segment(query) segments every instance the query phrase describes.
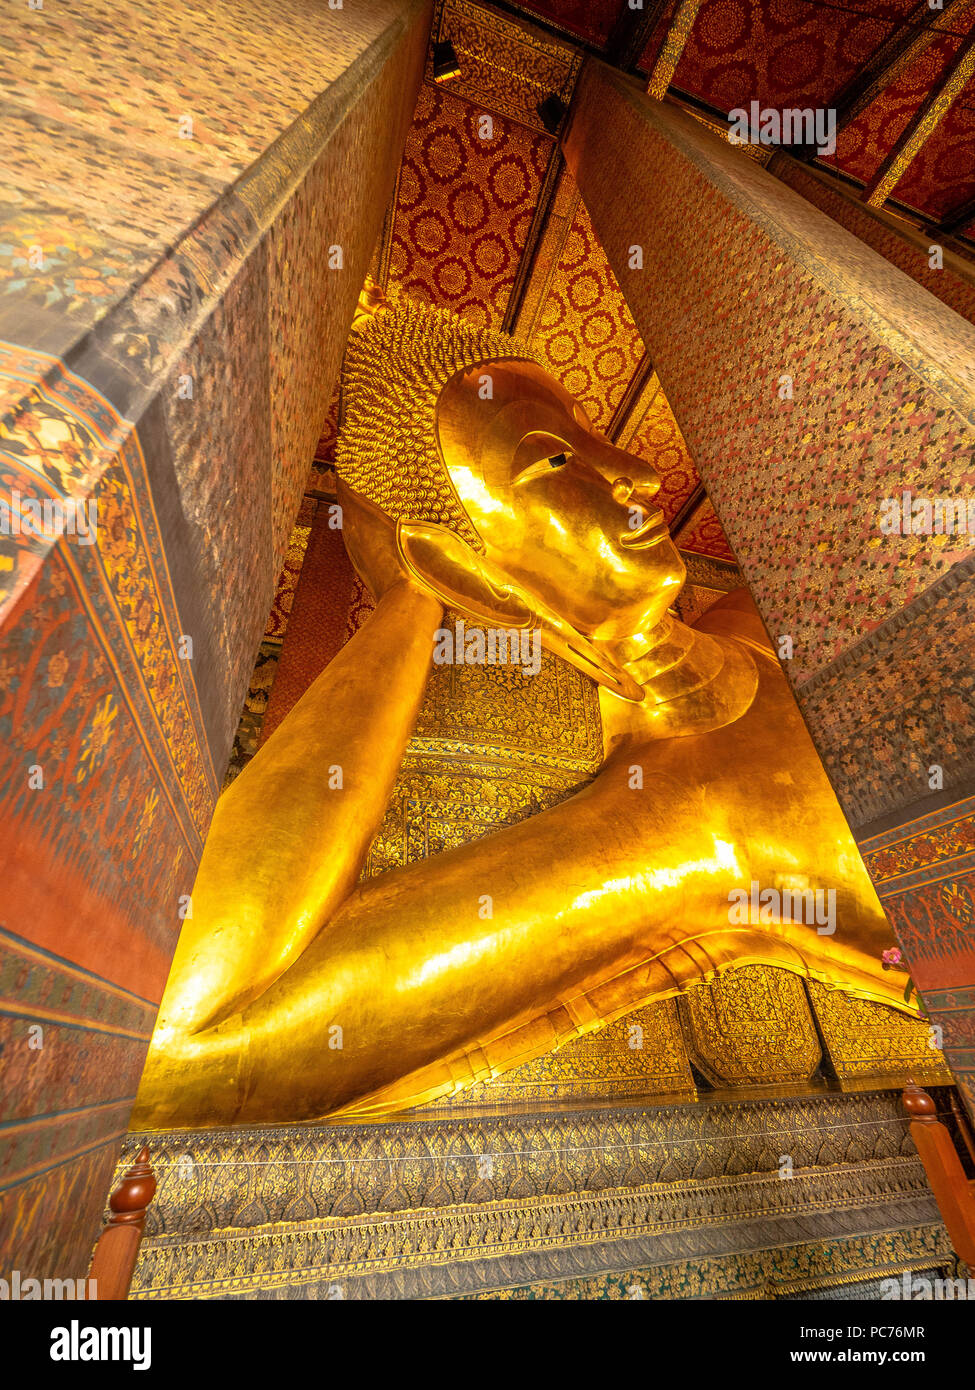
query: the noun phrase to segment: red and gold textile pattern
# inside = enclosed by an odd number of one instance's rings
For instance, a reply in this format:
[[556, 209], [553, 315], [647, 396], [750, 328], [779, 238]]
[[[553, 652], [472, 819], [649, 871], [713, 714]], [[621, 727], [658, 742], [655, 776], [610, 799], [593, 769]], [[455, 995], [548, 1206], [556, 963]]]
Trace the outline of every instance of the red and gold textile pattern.
[[[800, 0], [704, 0], [676, 71], [672, 85], [726, 112], [756, 100], [764, 107], [825, 106], [845, 83], [857, 74], [897, 24], [914, 6], [915, 0], [854, 0], [841, 9], [814, 7]], [[656, 34], [640, 64], [649, 71]]]
[[605, 430], [642, 357], [643, 347], [639, 334], [596, 237], [586, 207], [580, 200], [570, 227], [532, 341], [547, 368], [581, 404], [594, 424]]
[[[839, 134], [835, 155], [825, 157], [823, 163], [837, 166], [845, 173], [867, 184], [919, 107], [946, 71], [961, 40], [947, 35], [934, 41], [898, 80], [880, 94], [863, 113]], [[899, 200], [901, 191], [898, 187], [896, 194]]]
[[400, 172], [390, 271], [392, 281], [410, 297], [448, 308], [478, 324], [493, 325], [501, 321], [530, 226], [536, 198], [553, 142], [498, 115], [482, 111], [425, 83], [421, 89]]
[[705, 500], [694, 511], [676, 537], [679, 548], [699, 554], [708, 555], [734, 563], [736, 559], [710, 501]]
[[[660, 476], [661, 488], [655, 499], [664, 512], [669, 525], [701, 486], [697, 471], [657, 377], [654, 373], [620, 429], [614, 436], [615, 443], [649, 462]], [[720, 538], [715, 536], [715, 555], [725, 559], [730, 553], [719, 526]]]
[[914, 158], [907, 171], [898, 183], [893, 196], [900, 202], [923, 211], [938, 219], [948, 217], [961, 206], [970, 203], [975, 194], [975, 81], [969, 81], [938, 126]]

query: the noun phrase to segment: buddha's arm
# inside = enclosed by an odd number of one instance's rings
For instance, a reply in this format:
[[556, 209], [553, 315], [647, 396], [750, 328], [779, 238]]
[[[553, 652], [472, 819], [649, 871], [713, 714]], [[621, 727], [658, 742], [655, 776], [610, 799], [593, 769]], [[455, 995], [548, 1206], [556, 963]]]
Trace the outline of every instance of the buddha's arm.
[[156, 1029], [133, 1121], [148, 1126], [312, 1118], [328, 1113], [476, 1040], [551, 1006], [563, 993], [574, 994], [581, 978], [613, 972], [619, 962], [646, 957], [655, 928], [679, 917], [680, 889], [672, 882], [648, 903], [644, 883], [626, 879], [640, 851], [615, 802], [595, 787], [518, 825], [361, 883], [293, 966], [242, 1013], [192, 1036]]
[[192, 894], [192, 916], [185, 921], [159, 1018], [160, 1036], [192, 1033], [240, 1010], [269, 987], [299, 956], [351, 891], [387, 804], [418, 710], [430, 666], [434, 632], [443, 612], [437, 600], [401, 581], [381, 596], [374, 614], [335, 657], [260, 751], [219, 799]]
[[876, 963], [807, 927], [773, 924], [761, 931], [728, 926], [728, 883], [747, 883], [755, 869], [736, 820], [709, 803], [707, 786], [688, 786], [675, 760], [640, 794], [629, 789], [626, 764], [607, 766], [595, 783], [572, 800], [483, 839], [373, 879], [357, 887], [296, 963], [260, 998], [221, 1027], [171, 1041], [156, 1037], [140, 1092], [136, 1123], [150, 1126], [315, 1118], [396, 1088], [402, 1105], [427, 1088], [426, 1078], [412, 1090], [408, 1080], [457, 1055], [479, 1053], [532, 1020], [561, 1009], [584, 1023], [671, 993], [743, 960], [759, 960], [846, 983], [876, 999], [891, 989]]

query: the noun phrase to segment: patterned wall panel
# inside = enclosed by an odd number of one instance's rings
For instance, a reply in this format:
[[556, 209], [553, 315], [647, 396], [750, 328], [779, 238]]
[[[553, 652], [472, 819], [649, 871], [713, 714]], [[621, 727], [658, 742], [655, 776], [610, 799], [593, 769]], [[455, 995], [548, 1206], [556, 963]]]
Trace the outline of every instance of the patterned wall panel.
[[735, 564], [735, 558], [713, 506], [708, 500], [704, 500], [693, 510], [686, 523], [679, 531], [676, 538], [680, 549], [711, 556]]
[[582, 404], [591, 421], [605, 430], [644, 353], [641, 339], [595, 234], [585, 204], [579, 201], [535, 329], [533, 344], [548, 368]]
[[[900, 20], [913, 8], [914, 0], [854, 0], [841, 8], [812, 6], [800, 0], [704, 0], [676, 71], [673, 86], [726, 111], [757, 100], [766, 107], [825, 105], [847, 80], [855, 76]], [[647, 68], [655, 45], [652, 41], [640, 66]]]
[[[4, 171], [21, 196], [0, 240], [0, 336], [3, 342], [0, 484], [8, 506], [21, 497], [97, 504], [97, 541], [4, 535], [0, 544], [0, 769], [4, 947], [18, 959], [4, 1007], [13, 1039], [3, 1055], [3, 1095], [30, 1099], [8, 1131], [0, 1181], [5, 1259], [33, 1276], [81, 1274], [101, 1215], [109, 1171], [177, 934], [180, 896], [188, 893], [329, 394], [420, 80], [432, 4], [417, 0], [348, 0], [342, 12], [289, 0], [271, 12], [246, 0], [219, 17], [138, 3], [125, 9], [68, 3], [50, 10], [18, 9], [3, 57], [7, 123], [20, 137], [3, 148]], [[320, 243], [343, 245], [344, 274], [327, 269]], [[140, 1015], [120, 1028], [109, 1021], [122, 995]], [[32, 1058], [29, 1028], [47, 1022], [41, 1055]]]
[[[478, 108], [426, 84], [421, 88], [400, 171], [390, 273], [392, 283], [413, 298], [446, 307], [477, 323], [500, 325], [531, 223], [532, 213], [551, 150], [551, 138], [529, 131], [509, 119]], [[480, 122], [486, 117], [491, 123], [489, 138], [482, 138]]]
[[[565, 208], [565, 226], [557, 229], [558, 251], [550, 267], [540, 263], [535, 272], [545, 285], [530, 319], [525, 313], [524, 328], [548, 368], [582, 404], [594, 424], [610, 433], [616, 443], [650, 462], [662, 479], [658, 500], [670, 522], [700, 486], [699, 477], [658, 377], [652, 372], [618, 428], [613, 420], [644, 360], [644, 346], [617, 281], [570, 175], [564, 172], [561, 182], [568, 192], [556, 194], [555, 209]], [[712, 508], [708, 526], [698, 528], [690, 548], [726, 561], [734, 559]]]
[[670, 524], [701, 486], [700, 478], [655, 372], [651, 374], [648, 381], [621, 428], [614, 433], [614, 442], [648, 461], [660, 477], [661, 487], [656, 499]]
[[[180, 621], [143, 455], [136, 435], [99, 394], [47, 357], [7, 348], [1, 360], [7, 383], [21, 382], [29, 401], [3, 432], [0, 477], [5, 495], [59, 497], [73, 490], [75, 462], [97, 453], [104, 467], [93, 492], [93, 545], [67, 533], [33, 563], [30, 579], [18, 578], [4, 609], [0, 645], [0, 787], [6, 830], [3, 840], [5, 925], [97, 972], [106, 959], [127, 960], [127, 984], [140, 993], [157, 999], [165, 979], [174, 938], [176, 902], [199, 855], [215, 799], [217, 776], [201, 714], [194, 664], [180, 657]], [[47, 374], [43, 389], [28, 384]], [[62, 447], [48, 447], [52, 432]], [[151, 839], [159, 853], [144, 853]]]
[[836, 168], [864, 183], [869, 181], [920, 105], [945, 73], [961, 40], [947, 35], [936, 40], [908, 69], [901, 78], [892, 84], [856, 119], [839, 134], [835, 154], [824, 158], [823, 163]]

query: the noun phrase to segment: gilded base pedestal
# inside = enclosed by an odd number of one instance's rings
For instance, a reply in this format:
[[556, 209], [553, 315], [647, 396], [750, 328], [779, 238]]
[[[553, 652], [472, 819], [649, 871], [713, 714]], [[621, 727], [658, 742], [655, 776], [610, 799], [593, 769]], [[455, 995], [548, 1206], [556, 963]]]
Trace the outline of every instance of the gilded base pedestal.
[[[159, 1181], [133, 1285], [133, 1298], [438, 1298], [464, 1296], [545, 1297], [777, 1297], [802, 1289], [827, 1289], [892, 1271], [948, 1268], [951, 1251], [894, 1094], [870, 1093], [636, 1107], [514, 1112], [477, 1117], [435, 1116], [378, 1124], [341, 1124], [152, 1134], [153, 1163]], [[133, 1134], [121, 1162], [124, 1167], [143, 1139]]]

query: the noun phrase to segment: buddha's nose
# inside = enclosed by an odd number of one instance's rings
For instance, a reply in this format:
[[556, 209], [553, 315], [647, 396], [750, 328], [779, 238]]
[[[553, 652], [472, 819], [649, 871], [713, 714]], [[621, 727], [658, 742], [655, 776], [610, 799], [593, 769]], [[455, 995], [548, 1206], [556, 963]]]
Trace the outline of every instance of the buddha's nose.
[[610, 484], [614, 499], [622, 505], [634, 501], [649, 501], [660, 489], [660, 478], [654, 469], [642, 459], [621, 449], [611, 448], [599, 463], [600, 471]]

